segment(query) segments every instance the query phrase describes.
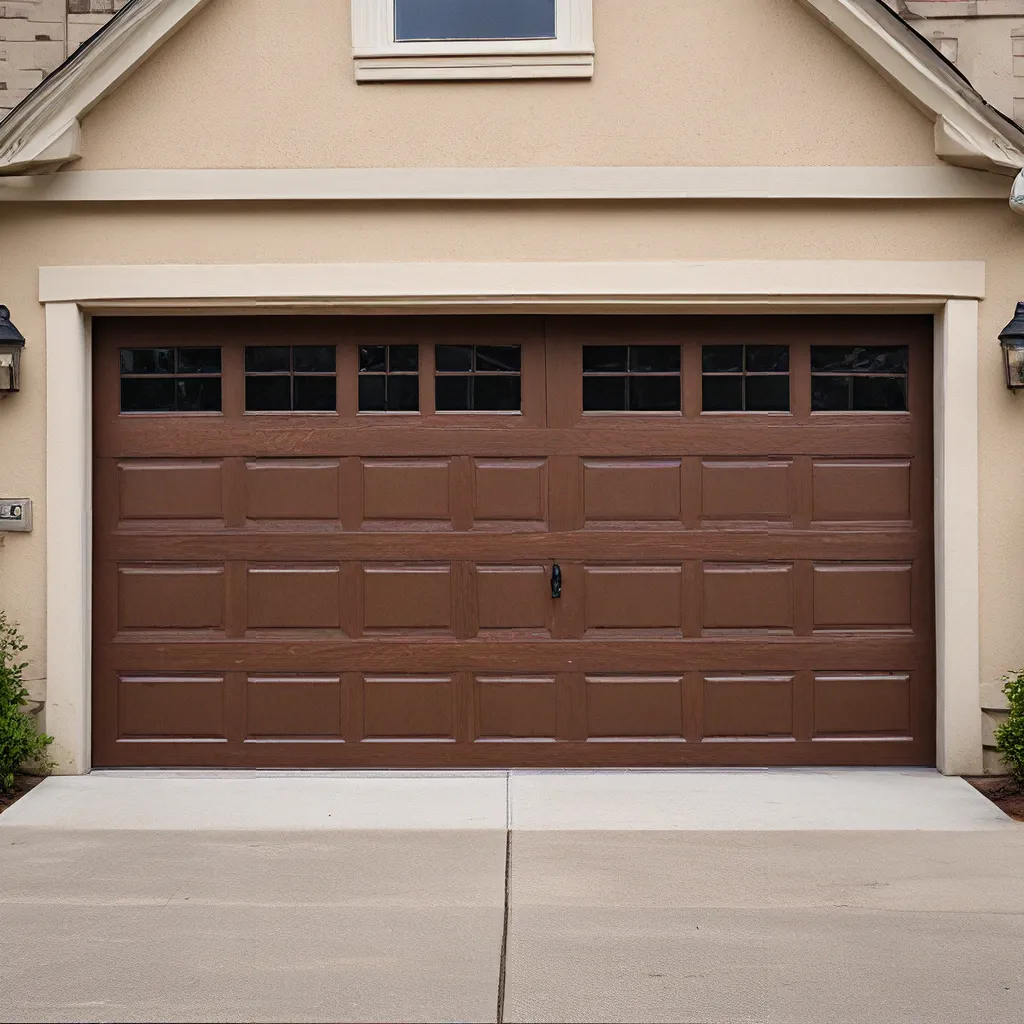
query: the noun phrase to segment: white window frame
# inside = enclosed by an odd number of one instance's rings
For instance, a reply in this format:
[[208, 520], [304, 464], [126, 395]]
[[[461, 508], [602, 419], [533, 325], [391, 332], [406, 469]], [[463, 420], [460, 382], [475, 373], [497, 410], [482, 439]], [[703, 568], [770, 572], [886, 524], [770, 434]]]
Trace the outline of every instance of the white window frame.
[[594, 56], [592, 0], [556, 0], [556, 37], [552, 39], [402, 42], [395, 41], [394, 0], [351, 0], [353, 54], [357, 81], [547, 78], [589, 78], [593, 76]]

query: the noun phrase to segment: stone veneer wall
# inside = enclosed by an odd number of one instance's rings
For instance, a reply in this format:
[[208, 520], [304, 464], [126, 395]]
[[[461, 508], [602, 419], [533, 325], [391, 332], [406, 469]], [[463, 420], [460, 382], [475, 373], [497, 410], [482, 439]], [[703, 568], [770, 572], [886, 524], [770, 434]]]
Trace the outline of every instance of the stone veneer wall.
[[0, 117], [12, 108], [86, 40], [126, 4], [128, 0], [0, 0]]

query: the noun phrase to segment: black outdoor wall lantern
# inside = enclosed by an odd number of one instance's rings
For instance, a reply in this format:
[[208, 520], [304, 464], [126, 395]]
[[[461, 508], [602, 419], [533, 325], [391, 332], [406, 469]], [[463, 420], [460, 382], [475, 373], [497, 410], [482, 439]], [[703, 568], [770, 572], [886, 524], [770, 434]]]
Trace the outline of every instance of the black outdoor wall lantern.
[[20, 360], [26, 339], [10, 320], [10, 313], [6, 306], [0, 305], [0, 397], [19, 391], [20, 381]]
[[1024, 302], [1018, 302], [1014, 317], [1000, 333], [999, 338], [1003, 353], [1006, 382], [1008, 388], [1015, 392], [1024, 388]]

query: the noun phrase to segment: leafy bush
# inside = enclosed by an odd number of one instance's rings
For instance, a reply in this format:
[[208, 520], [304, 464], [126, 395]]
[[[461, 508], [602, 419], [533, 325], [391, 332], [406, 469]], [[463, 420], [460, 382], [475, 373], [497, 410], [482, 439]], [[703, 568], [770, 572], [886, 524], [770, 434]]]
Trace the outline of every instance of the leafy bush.
[[22, 710], [28, 702], [28, 690], [24, 687], [22, 678], [26, 664], [17, 662], [17, 657], [27, 649], [15, 625], [11, 624], [4, 613], [0, 612], [0, 791], [8, 792], [13, 788], [15, 773], [30, 763], [40, 772], [47, 773], [55, 767], [46, 750], [53, 741], [52, 737], [38, 733], [31, 717]]
[[1004, 763], [1012, 776], [1019, 785], [1024, 786], [1024, 670], [1005, 675], [1003, 691], [1008, 700], [1009, 712], [1007, 720], [995, 729], [995, 741]]

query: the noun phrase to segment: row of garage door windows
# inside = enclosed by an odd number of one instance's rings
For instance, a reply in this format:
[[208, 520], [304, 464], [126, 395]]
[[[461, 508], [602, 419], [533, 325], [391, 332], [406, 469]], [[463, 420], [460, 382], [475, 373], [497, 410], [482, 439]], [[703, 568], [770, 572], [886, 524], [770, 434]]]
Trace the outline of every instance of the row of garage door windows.
[[[582, 351], [582, 404], [584, 412], [679, 412], [681, 408], [681, 347], [676, 345], [583, 346]], [[221, 348], [133, 348], [120, 350], [122, 413], [221, 412]], [[810, 347], [812, 412], [907, 410], [907, 347], [819, 345]], [[335, 346], [246, 346], [244, 359], [246, 412], [334, 412], [337, 407], [337, 350]], [[790, 408], [790, 354], [788, 345], [704, 345], [701, 352], [702, 412], [788, 412]], [[450, 345], [434, 345], [435, 408], [439, 412], [519, 412], [521, 407], [522, 346]], [[419, 411], [419, 345], [360, 346], [358, 356], [358, 408], [363, 413], [414, 413]]]

